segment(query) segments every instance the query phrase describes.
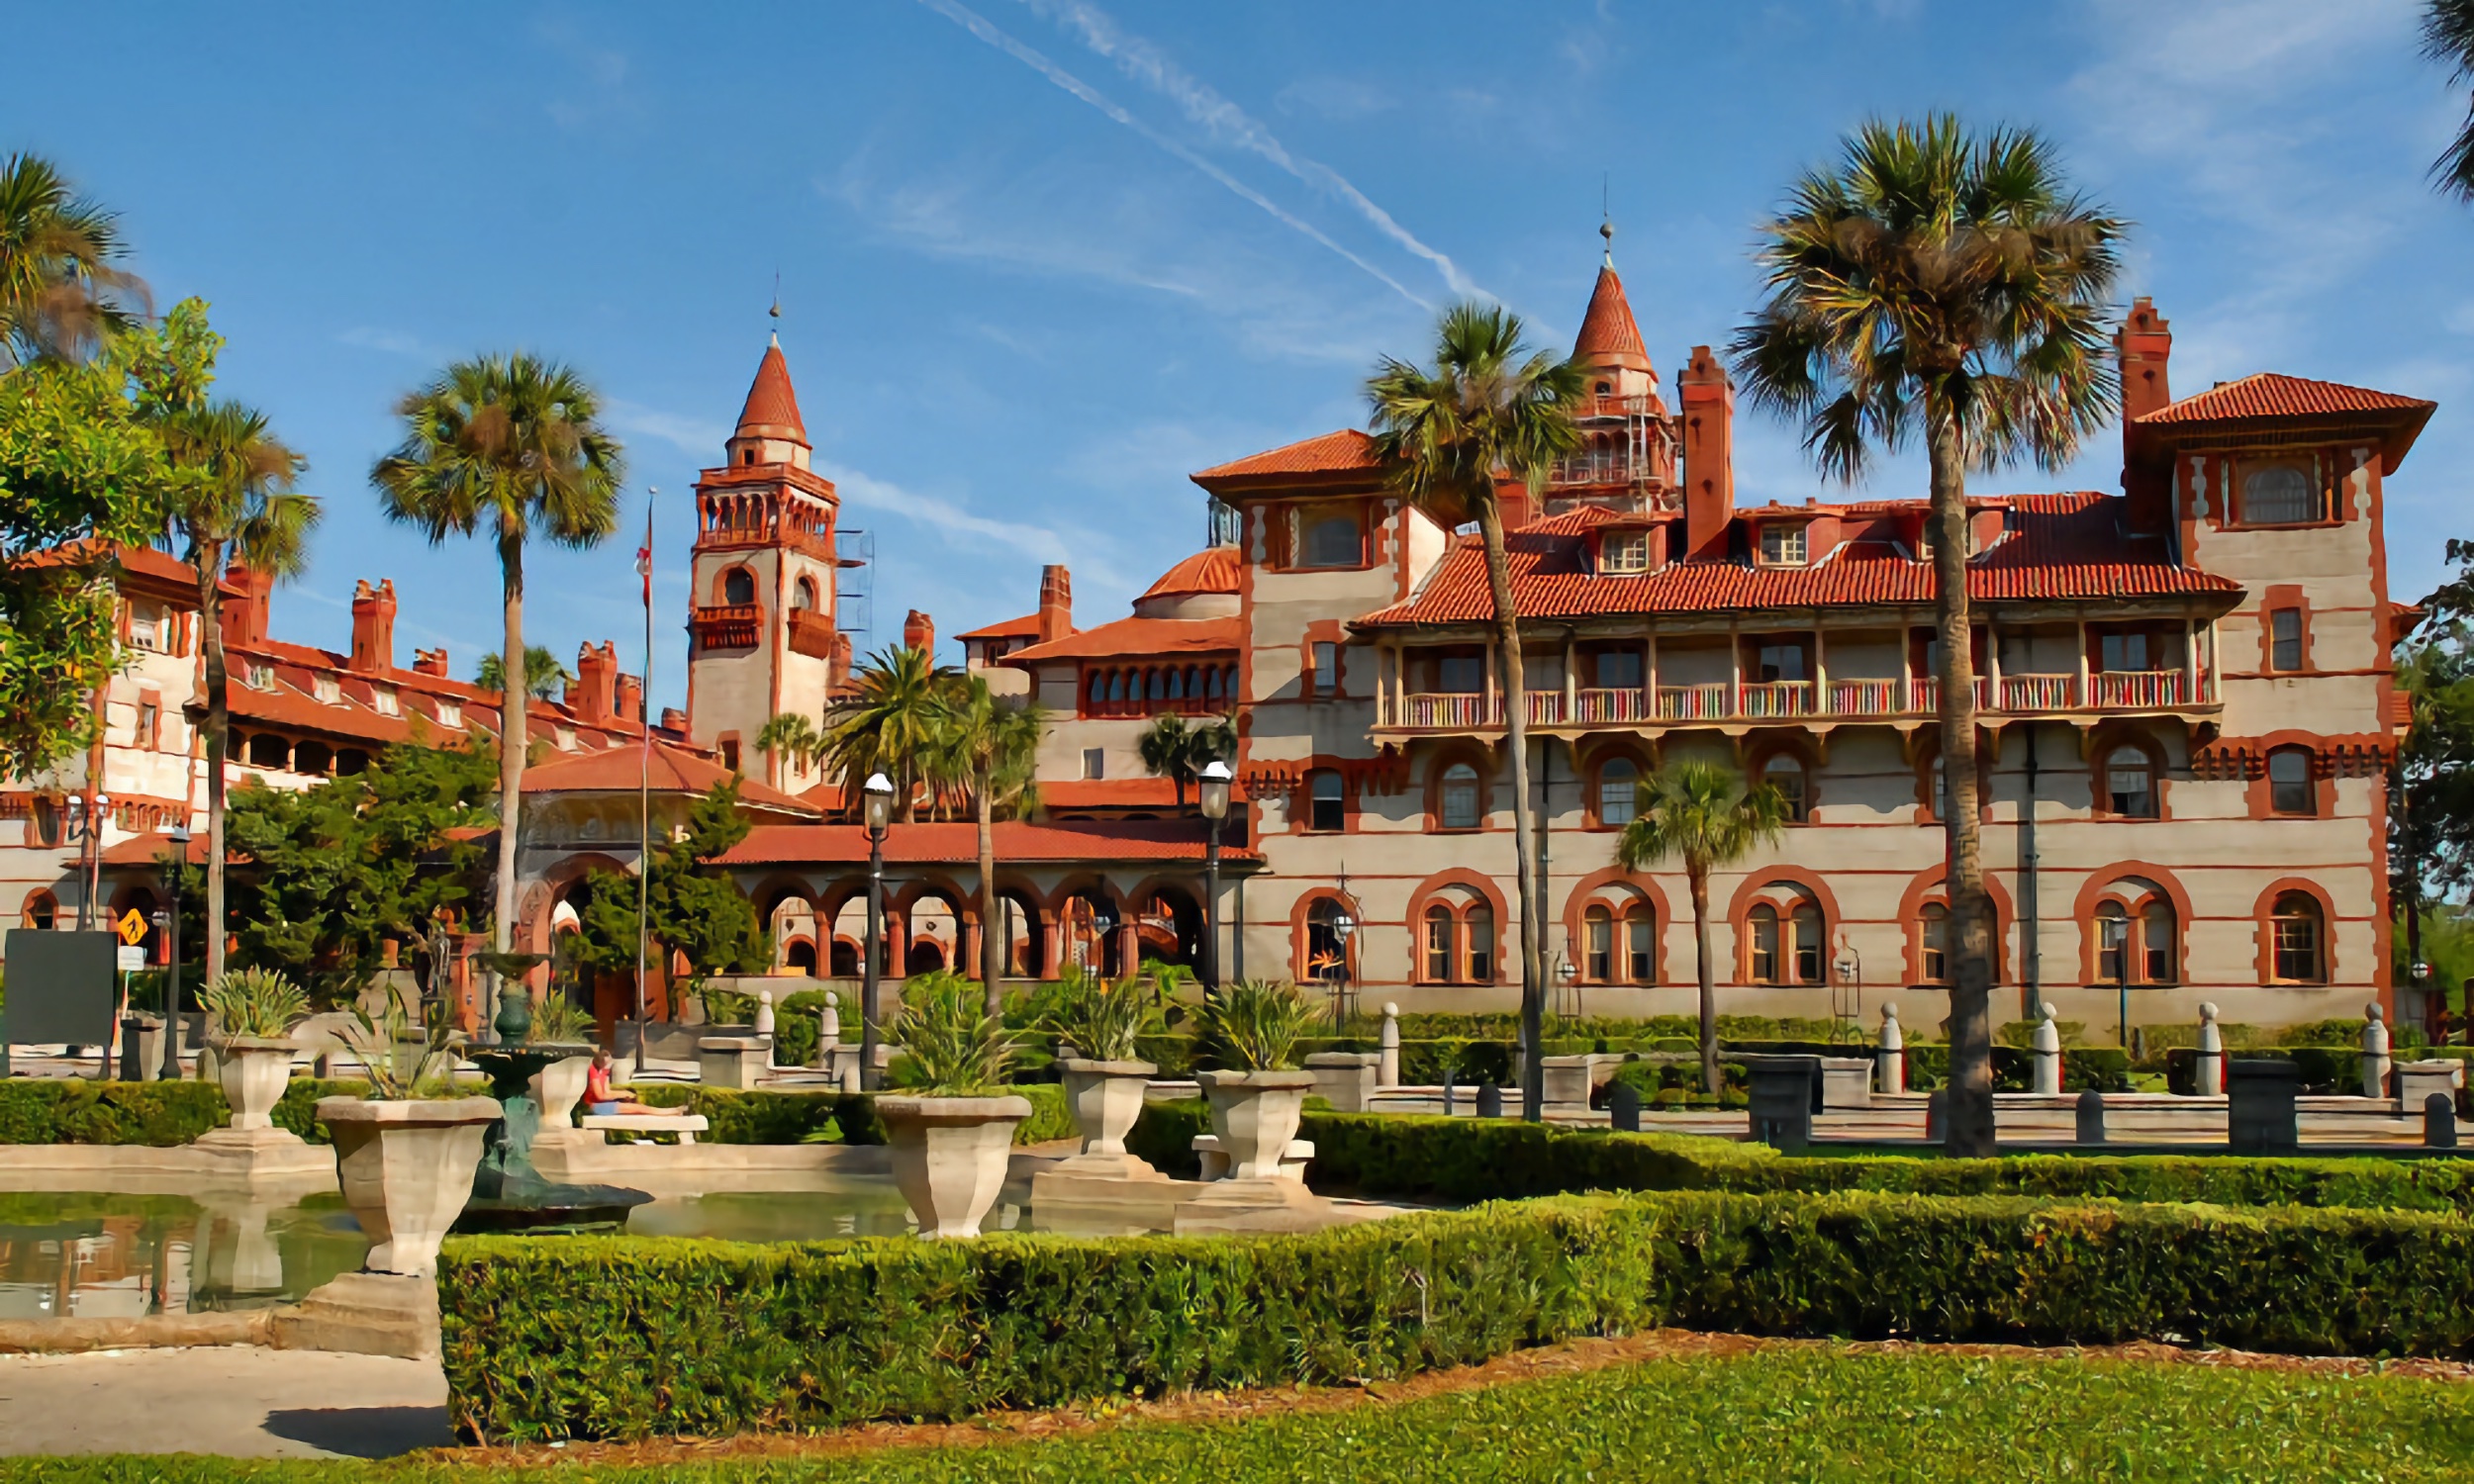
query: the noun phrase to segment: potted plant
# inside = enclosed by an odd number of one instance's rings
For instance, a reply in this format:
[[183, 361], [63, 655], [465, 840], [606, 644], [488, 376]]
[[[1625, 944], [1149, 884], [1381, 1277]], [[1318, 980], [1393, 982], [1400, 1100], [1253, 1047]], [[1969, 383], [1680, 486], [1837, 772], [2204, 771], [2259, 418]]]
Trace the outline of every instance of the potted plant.
[[593, 1058], [591, 1051], [595, 1021], [564, 994], [552, 992], [532, 1012], [531, 1028], [534, 1045], [587, 1048], [581, 1052], [548, 1064], [529, 1077], [529, 1090], [539, 1115], [539, 1127], [534, 1137], [536, 1147], [542, 1142], [599, 1142], [585, 1131], [573, 1128], [573, 1110], [584, 1094]]
[[1147, 1162], [1127, 1153], [1124, 1140], [1140, 1116], [1150, 1078], [1158, 1071], [1155, 1065], [1138, 1059], [1139, 1038], [1159, 1032], [1165, 1020], [1156, 985], [1131, 975], [1112, 984], [1099, 975], [1069, 968], [1046, 1021], [1060, 1042], [1059, 1068], [1070, 1109], [1083, 1142], [1079, 1155], [1059, 1167], [1076, 1171], [1142, 1177], [1157, 1174]]
[[904, 986], [904, 1004], [890, 1030], [904, 1051], [887, 1067], [887, 1080], [904, 1095], [879, 1095], [875, 1109], [885, 1127], [895, 1180], [926, 1238], [975, 1237], [1005, 1180], [1014, 1129], [1033, 1112], [1027, 1098], [1003, 1093], [1003, 1076], [1014, 1045], [998, 1020], [984, 1014], [984, 997], [973, 982], [951, 974], [913, 975]]
[[1297, 1134], [1304, 1096], [1315, 1085], [1313, 1075], [1294, 1067], [1294, 1046], [1319, 1020], [1319, 1012], [1293, 982], [1252, 979], [1225, 986], [1201, 1006], [1204, 1040], [1219, 1068], [1198, 1071], [1195, 1076], [1208, 1103], [1213, 1132], [1228, 1161], [1230, 1179], [1275, 1177], [1283, 1156]]
[[368, 1271], [413, 1275], [434, 1273], [439, 1245], [470, 1197], [487, 1131], [501, 1115], [501, 1104], [491, 1097], [418, 1098], [416, 1093], [432, 1074], [452, 1064], [452, 1048], [465, 1039], [448, 1021], [445, 1003], [435, 1000], [425, 1013], [423, 1035], [413, 1038], [403, 1001], [390, 992], [384, 1017], [376, 1023], [358, 1007], [343, 1039], [366, 1067], [368, 1095], [322, 1098], [316, 1112], [333, 1138], [342, 1198], [373, 1244], [364, 1264]]
[[236, 1131], [277, 1133], [270, 1114], [286, 1089], [297, 1045], [292, 1032], [309, 1010], [306, 994], [278, 971], [253, 968], [225, 972], [201, 992], [200, 999], [215, 1028], [209, 1042], [217, 1053], [219, 1079], [231, 1110], [229, 1127]]

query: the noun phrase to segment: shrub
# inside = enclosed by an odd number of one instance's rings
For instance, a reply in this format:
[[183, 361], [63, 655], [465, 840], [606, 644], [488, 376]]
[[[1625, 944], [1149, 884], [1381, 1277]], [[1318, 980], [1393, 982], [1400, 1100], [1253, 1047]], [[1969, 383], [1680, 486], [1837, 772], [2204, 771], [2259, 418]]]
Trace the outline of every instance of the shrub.
[[941, 1096], [975, 1096], [1000, 1090], [1014, 1046], [999, 1020], [986, 1015], [984, 991], [973, 981], [947, 971], [914, 975], [904, 982], [903, 1004], [887, 1029], [888, 1039], [904, 1049], [886, 1068], [886, 1082], [895, 1088]]
[[1200, 1014], [1209, 1050], [1206, 1057], [1217, 1067], [1239, 1072], [1292, 1068], [1298, 1043], [1322, 1018], [1321, 1012], [1294, 982], [1249, 979], [1225, 986], [1201, 1006]]
[[[872, 1094], [842, 1092], [836, 1089], [798, 1090], [707, 1088], [698, 1084], [636, 1084], [628, 1088], [630, 1095], [654, 1107], [683, 1107], [708, 1119], [711, 1126], [699, 1141], [732, 1145], [781, 1145], [819, 1141], [869, 1145], [884, 1144], [884, 1129], [873, 1113]], [[1009, 1089], [1030, 1099], [1034, 1115], [1015, 1128], [1014, 1143], [1028, 1145], [1072, 1137], [1075, 1128], [1062, 1089], [1051, 1084], [1036, 1084]]]
[[221, 1036], [271, 1039], [284, 1037], [309, 1013], [308, 995], [278, 971], [252, 967], [223, 974], [200, 993], [200, 1001]]
[[[219, 1083], [193, 1080], [143, 1083], [97, 1081], [81, 1078], [14, 1078], [0, 1081], [0, 1144], [59, 1144], [169, 1147], [184, 1144], [226, 1123], [230, 1112]], [[319, 1096], [364, 1094], [363, 1082], [294, 1078], [273, 1111], [274, 1122], [313, 1142], [326, 1142], [326, 1133], [313, 1114]]]
[[1160, 992], [1154, 982], [1130, 975], [1112, 984], [1099, 974], [1076, 972], [1062, 980], [1059, 993], [1047, 1011], [1045, 1026], [1062, 1043], [1071, 1043], [1081, 1057], [1102, 1062], [1137, 1061], [1140, 1042], [1165, 1028]]

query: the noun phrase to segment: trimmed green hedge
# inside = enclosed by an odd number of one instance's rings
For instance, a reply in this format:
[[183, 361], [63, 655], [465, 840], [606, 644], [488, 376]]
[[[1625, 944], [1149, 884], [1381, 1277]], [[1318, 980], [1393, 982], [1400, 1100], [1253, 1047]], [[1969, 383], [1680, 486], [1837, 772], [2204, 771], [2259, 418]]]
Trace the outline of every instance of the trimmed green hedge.
[[[701, 1085], [645, 1083], [629, 1086], [628, 1095], [655, 1107], [684, 1107], [709, 1119], [711, 1130], [698, 1136], [702, 1142], [732, 1145], [776, 1145], [822, 1141], [866, 1145], [883, 1144], [884, 1132], [873, 1111], [872, 1095], [827, 1089], [800, 1090], [708, 1088]], [[1076, 1133], [1061, 1085], [1025, 1084], [1009, 1089], [1032, 1102], [1033, 1116], [1016, 1127], [1015, 1144], [1030, 1145], [1071, 1137]]]
[[[191, 1080], [135, 1083], [72, 1078], [11, 1078], [0, 1081], [0, 1144], [48, 1144], [179, 1146], [226, 1124], [230, 1111], [219, 1083]], [[325, 1130], [315, 1120], [314, 1105], [321, 1096], [363, 1093], [364, 1082], [294, 1078], [271, 1115], [277, 1124], [313, 1142], [326, 1142]]]
[[2296, 1353], [2474, 1355], [2474, 1313], [2455, 1297], [2474, 1254], [2474, 1223], [2420, 1213], [2254, 1211], [1884, 1195], [1764, 1196], [1673, 1192], [1493, 1204], [1289, 1237], [1246, 1239], [990, 1237], [964, 1244], [888, 1240], [773, 1246], [614, 1238], [478, 1239], [449, 1242], [439, 1271], [444, 1358], [454, 1420], [465, 1436], [494, 1441], [830, 1428], [875, 1418], [944, 1418], [1130, 1393], [1400, 1376], [1565, 1339], [1668, 1325], [1766, 1334], [2039, 1344], [2105, 1344], [2165, 1338]]

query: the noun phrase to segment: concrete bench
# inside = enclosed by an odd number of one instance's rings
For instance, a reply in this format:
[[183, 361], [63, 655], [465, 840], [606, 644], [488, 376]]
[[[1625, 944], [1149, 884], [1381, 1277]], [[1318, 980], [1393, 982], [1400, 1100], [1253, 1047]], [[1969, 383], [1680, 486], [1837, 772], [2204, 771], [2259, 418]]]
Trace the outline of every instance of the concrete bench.
[[[1204, 1182], [1228, 1178], [1232, 1162], [1214, 1134], [1193, 1136], [1190, 1147], [1199, 1157], [1199, 1176]], [[1278, 1166], [1278, 1176], [1303, 1182], [1305, 1165], [1314, 1158], [1315, 1146], [1311, 1141], [1297, 1139], [1290, 1142], [1284, 1151]]]
[[[640, 1133], [676, 1133], [682, 1146], [694, 1145], [696, 1133], [709, 1131], [709, 1121], [704, 1115], [587, 1114], [581, 1119], [581, 1127], [588, 1131], [611, 1131]], [[649, 1143], [649, 1140], [639, 1139], [633, 1143]]]

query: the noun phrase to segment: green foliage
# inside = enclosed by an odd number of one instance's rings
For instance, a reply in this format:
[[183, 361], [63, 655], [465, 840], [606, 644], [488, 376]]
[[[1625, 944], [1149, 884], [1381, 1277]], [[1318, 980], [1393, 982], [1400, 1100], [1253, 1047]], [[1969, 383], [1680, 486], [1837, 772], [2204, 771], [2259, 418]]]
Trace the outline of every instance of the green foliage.
[[987, 1015], [978, 983], [950, 971], [913, 975], [904, 982], [902, 1007], [887, 1029], [888, 1040], [903, 1050], [886, 1067], [886, 1083], [894, 1088], [950, 1096], [978, 1095], [1002, 1089], [1014, 1046], [999, 1020]]
[[224, 1036], [270, 1039], [281, 1038], [308, 1014], [308, 996], [281, 972], [253, 967], [226, 973], [201, 992], [201, 1004]]
[[533, 1007], [530, 1040], [540, 1043], [587, 1043], [593, 1040], [597, 1027], [594, 1017], [581, 1006], [563, 994], [552, 992]]
[[[174, 1147], [227, 1123], [230, 1111], [219, 1083], [193, 1080], [141, 1083], [96, 1081], [82, 1078], [14, 1078], [0, 1081], [0, 1145], [58, 1144]], [[314, 1117], [314, 1104], [321, 1096], [361, 1094], [364, 1082], [293, 1078], [272, 1114], [275, 1123], [313, 1142], [326, 1143], [327, 1136]]]
[[1199, 1008], [1207, 1059], [1218, 1068], [1241, 1071], [1293, 1068], [1297, 1043], [1324, 1019], [1321, 1009], [1292, 981], [1254, 978], [1225, 985]]
[[[543, 646], [526, 644], [523, 670], [527, 695], [544, 699], [555, 699], [572, 677], [554, 652]], [[476, 665], [473, 684], [482, 691], [502, 694], [506, 685], [506, 667], [502, 653], [492, 652], [481, 656]]]
[[[740, 780], [734, 778], [716, 785], [693, 804], [686, 830], [655, 852], [649, 877], [642, 884], [655, 954], [665, 950], [686, 956], [690, 966], [685, 991], [700, 994], [706, 974], [760, 973], [769, 959], [769, 948], [752, 903], [712, 863], [745, 838], [752, 824], [738, 809]], [[633, 974], [638, 954], [637, 879], [629, 875], [597, 869], [587, 881], [574, 952], [578, 965], [603, 973]]]
[[[821, 1141], [873, 1146], [884, 1143], [883, 1127], [873, 1111], [873, 1095], [821, 1089], [815, 1091], [712, 1089], [697, 1085], [634, 1084], [627, 1090], [639, 1100], [656, 1107], [682, 1107], [708, 1118], [711, 1130], [699, 1136], [700, 1142], [730, 1145], [781, 1145]], [[1015, 1129], [1014, 1143], [1027, 1146], [1071, 1137], [1076, 1130], [1061, 1088], [1053, 1084], [1034, 1084], [1006, 1089], [1031, 1101], [1034, 1115]]]
[[1104, 1062], [1138, 1061], [1141, 1039], [1159, 1034], [1165, 1026], [1161, 992], [1155, 983], [1132, 974], [1111, 984], [1101, 975], [1068, 968], [1059, 1002], [1049, 1013], [1046, 1027], [1063, 1042], [1070, 1042], [1082, 1057]]
[[451, 1050], [465, 1042], [465, 1034], [453, 1025], [446, 1000], [433, 998], [425, 1005], [421, 1033], [415, 1036], [404, 998], [389, 992], [382, 1015], [375, 1023], [363, 1007], [353, 1005], [350, 1020], [341, 1029], [341, 1039], [364, 1067], [369, 1083], [368, 1097], [373, 1100], [393, 1100], [413, 1097], [420, 1084], [452, 1067]]

